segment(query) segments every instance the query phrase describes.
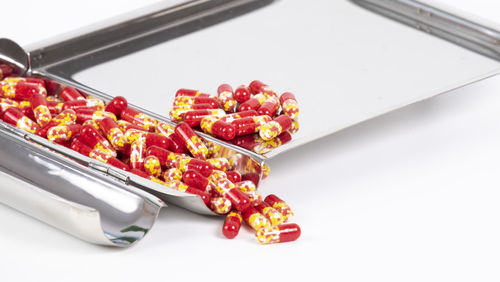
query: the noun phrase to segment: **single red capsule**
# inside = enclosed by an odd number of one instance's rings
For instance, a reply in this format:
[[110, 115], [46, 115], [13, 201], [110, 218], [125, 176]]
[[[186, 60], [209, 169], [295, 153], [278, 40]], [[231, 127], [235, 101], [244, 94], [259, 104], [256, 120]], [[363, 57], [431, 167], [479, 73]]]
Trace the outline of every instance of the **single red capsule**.
[[160, 160], [156, 157], [152, 155], [148, 156], [147, 155], [144, 159], [144, 171], [149, 175], [155, 177], [159, 177], [161, 173], [161, 167]]
[[35, 134], [40, 130], [40, 127], [33, 121], [22, 113], [19, 109], [11, 107], [12, 108], [8, 108], [3, 114], [2, 117], [3, 121], [7, 123], [12, 125], [29, 132]]
[[53, 127], [50, 128], [47, 133], [47, 139], [51, 141], [56, 143], [60, 143], [65, 141], [69, 141], [72, 137], [80, 133], [81, 127], [81, 125], [77, 124], [74, 124], [70, 125], [61, 125]]
[[262, 214], [270, 221], [272, 226], [276, 226], [281, 224], [285, 222], [285, 218], [283, 215], [268, 204], [265, 202], [261, 201], [256, 205], [254, 205], [257, 211], [258, 211]]
[[278, 97], [278, 94], [267, 85], [260, 81], [256, 80], [254, 81], [252, 81], [249, 86], [250, 90], [253, 94], [261, 93], [265, 95], [267, 97]]
[[282, 94], [279, 98], [280, 105], [281, 104], [282, 104], [287, 100], [291, 99], [296, 101], [295, 95], [293, 93], [289, 92], [286, 92]]
[[300, 237], [301, 231], [300, 227], [294, 223], [289, 223], [287, 224], [282, 224], [277, 226], [262, 228], [257, 231], [255, 235], [258, 242], [262, 244], [267, 244], [287, 242], [294, 241]]
[[100, 149], [107, 152], [109, 151], [112, 156], [116, 157], [116, 152], [106, 138], [101, 135], [97, 129], [90, 125], [83, 125], [80, 131], [80, 140], [93, 149]]
[[123, 150], [125, 146], [125, 140], [123, 132], [119, 129], [118, 124], [112, 118], [106, 117], [101, 120], [98, 123], [100, 127], [104, 134], [115, 150]]
[[232, 87], [228, 84], [223, 84], [219, 86], [217, 90], [218, 94], [218, 99], [219, 103], [224, 111], [229, 112], [234, 112], [236, 105], [236, 100], [234, 97], [233, 91]]
[[209, 116], [202, 119], [200, 123], [200, 126], [203, 131], [225, 140], [229, 140], [233, 139], [236, 135], [236, 131], [235, 126], [216, 117]]
[[185, 113], [183, 117], [184, 122], [186, 122], [189, 126], [194, 127], [198, 126], [203, 118], [210, 116], [217, 118], [221, 118], [225, 116], [225, 111], [221, 109], [206, 109], [202, 110], [192, 110]]
[[205, 93], [203, 93], [197, 90], [187, 89], [180, 89], [176, 92], [175, 97], [183, 96], [190, 97], [208, 97], [212, 98], [215, 96]]
[[121, 118], [124, 120], [139, 126], [149, 131], [154, 131], [155, 128], [157, 123], [156, 119], [154, 119], [136, 110], [129, 107], [128, 107], [121, 111]]
[[176, 154], [170, 151], [165, 149], [158, 146], [154, 146], [147, 147], [146, 152], [146, 156], [153, 156], [157, 157], [160, 161], [161, 166], [164, 168], [169, 166], [167, 162], [170, 159], [176, 158]]
[[234, 93], [234, 97], [237, 102], [241, 104], [245, 102], [251, 98], [251, 94], [249, 89], [244, 85], [240, 85], [235, 91]]
[[273, 120], [261, 126], [260, 129], [259, 134], [262, 139], [266, 141], [272, 139], [276, 137], [282, 133], [290, 129], [292, 125], [292, 121], [290, 117], [286, 115], [280, 115]]
[[188, 150], [189, 150], [193, 157], [201, 159], [206, 159], [208, 154], [208, 150], [203, 142], [191, 128], [188, 124], [183, 122], [179, 124], [175, 127], [175, 134], [181, 139]]
[[241, 181], [241, 174], [235, 171], [226, 171], [227, 178], [233, 183], [237, 183]]
[[245, 102], [240, 104], [240, 105], [238, 109], [239, 112], [251, 110], [258, 110], [265, 101], [267, 97], [262, 94], [258, 94], [256, 95], [255, 95], [251, 98]]
[[282, 109], [283, 113], [293, 119], [297, 119], [300, 111], [299, 108], [297, 100], [296, 100], [294, 95], [290, 92], [284, 92], [280, 97], [280, 102]]
[[106, 105], [105, 110], [105, 111], [110, 112], [111, 112], [117, 116], [118, 117], [120, 117], [122, 111], [128, 107], [128, 104], [127, 99], [121, 96], [118, 96], [114, 98]]
[[182, 179], [182, 181], [188, 185], [199, 189], [205, 191], [207, 186], [209, 182], [208, 178], [204, 176], [199, 172], [196, 170], [189, 170], [189, 169], [183, 174]]
[[15, 84], [19, 82], [23, 82], [37, 85], [43, 88], [45, 88], [45, 83], [43, 79], [31, 77], [8, 77], [4, 79], [2, 83], [3, 85], [8, 84]]
[[[170, 145], [168, 149], [172, 151], [173, 152], [180, 154], [188, 153], [188, 150], [184, 144], [183, 140], [177, 135], [175, 134], [171, 134], [173, 135], [170, 135], [170, 141], [171, 139]], [[175, 133], [175, 129], [174, 128], [174, 133]]]
[[256, 231], [261, 229], [262, 228], [267, 228], [271, 227], [271, 224], [269, 220], [263, 215], [258, 212], [255, 208], [250, 206], [251, 207], [249, 207], [242, 211], [242, 217], [245, 222]]
[[51, 121], [39, 130], [38, 135], [43, 136], [41, 137], [46, 137], [47, 133], [48, 130], [52, 127], [60, 125], [70, 125], [75, 123], [77, 116], [76, 118], [76, 113], [72, 110], [65, 110], [53, 118], [52, 117]]
[[110, 155], [106, 152], [102, 150], [98, 149], [94, 149], [90, 151], [89, 156], [90, 157], [110, 165], [126, 171], [130, 170], [129, 166], [118, 159]]
[[174, 99], [174, 101], [173, 105], [176, 106], [180, 106], [198, 104], [209, 104], [213, 106], [211, 107], [217, 108], [218, 106], [218, 102], [216, 98], [214, 97], [197, 97], [179, 96]]
[[271, 117], [274, 117], [278, 110], [280, 105], [278, 99], [274, 97], [270, 97], [263, 103], [257, 111], [259, 114], [260, 115], [267, 115]]
[[74, 100], [84, 100], [85, 98], [83, 95], [74, 88], [69, 86], [67, 86], [63, 88], [60, 94], [60, 97], [66, 102]]
[[52, 117], [52, 116], [46, 102], [45, 97], [37, 93], [34, 93], [31, 98], [30, 101], [33, 113], [36, 120], [38, 124], [42, 127], [49, 123], [51, 121]]
[[229, 213], [226, 217], [222, 228], [222, 232], [225, 237], [229, 239], [231, 239], [235, 238], [238, 234], [241, 226], [242, 220], [240, 213], [234, 211]]
[[183, 119], [183, 115], [187, 112], [194, 110], [211, 109], [217, 109], [219, 105], [209, 104], [194, 104], [192, 105], [173, 106], [169, 112], [170, 118], [175, 121], [179, 121]]
[[79, 109], [75, 111], [77, 116], [77, 118], [76, 122], [81, 124], [82, 123], [88, 120], [92, 120], [96, 122], [97, 122], [101, 120], [106, 117], [109, 117], [116, 121], [117, 120], [116, 116], [112, 113], [103, 111], [98, 111], [93, 108], [88, 108], [84, 109]]
[[288, 221], [293, 216], [293, 212], [289, 206], [281, 199], [277, 196], [273, 194], [269, 194], [264, 200], [264, 201], [279, 212], [285, 217], [285, 221]]
[[235, 128], [235, 135], [238, 136], [246, 135], [251, 134], [258, 132], [260, 128], [260, 124], [254, 121], [253, 117], [245, 117], [243, 118], [236, 119], [231, 122], [231, 123]]

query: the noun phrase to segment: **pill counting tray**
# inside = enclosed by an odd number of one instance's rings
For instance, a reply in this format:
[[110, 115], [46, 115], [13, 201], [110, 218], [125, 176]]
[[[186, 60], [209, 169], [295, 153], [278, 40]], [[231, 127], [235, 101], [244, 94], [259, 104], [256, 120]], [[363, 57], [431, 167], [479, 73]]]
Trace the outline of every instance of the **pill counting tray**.
[[[242, 165], [241, 169], [259, 173], [258, 166], [265, 160], [326, 135], [400, 107], [422, 100], [498, 73], [500, 69], [498, 58], [500, 37], [495, 29], [416, 1], [361, 0], [357, 1], [318, 1], [306, 10], [302, 9], [303, 1], [193, 1], [128, 17], [106, 25], [27, 47], [30, 57], [28, 66], [25, 59], [12, 60], [29, 75], [48, 77], [107, 100], [116, 95], [126, 96], [133, 103], [150, 110], [145, 112], [159, 119], [166, 120], [152, 111], [166, 116], [175, 89], [183, 87], [191, 87], [210, 92], [221, 82], [249, 83], [240, 79], [260, 79], [281, 90], [292, 90], [297, 95], [301, 108], [300, 129], [291, 142], [265, 154], [261, 155], [223, 143], [231, 154], [257, 165]], [[138, 196], [156, 205], [153, 216], [162, 205], [159, 199], [141, 194], [144, 189], [167, 201], [201, 213], [210, 213], [198, 197], [164, 189], [139, 178], [81, 157], [26, 133], [21, 134], [14, 128], [5, 125], [5, 135], [15, 132], [19, 142], [28, 140], [42, 145], [37, 147], [42, 153], [68, 156], [86, 165], [86, 169], [120, 183], [131, 198]], [[40, 203], [7, 196], [9, 204], [80, 237], [96, 243], [126, 246], [131, 239], [114, 239], [133, 237], [116, 231], [127, 230], [126, 226], [139, 226], [133, 234], [139, 240], [145, 233], [137, 230], [149, 230], [149, 224], [136, 225], [133, 221], [108, 231], [106, 224], [94, 223], [94, 228], [87, 230], [59, 213], [59, 217], [43, 216], [31, 207]], [[106, 218], [106, 212], [95, 203], [69, 197], [57, 189], [48, 190], [37, 178], [24, 181], [27, 188], [70, 205], [81, 206]], [[222, 21], [266, 5], [266, 7], [227, 22]], [[252, 52], [241, 52], [234, 46], [252, 46]], [[120, 83], [124, 77], [137, 83]], [[55, 154], [43, 148], [51, 148], [62, 155]], [[308, 22], [299, 20], [308, 15]], [[390, 19], [402, 22], [413, 27], [400, 24]], [[57, 209], [50, 203], [47, 208]], [[10, 58], [20, 55], [13, 52]], [[13, 193], [11, 188], [3, 193]]]

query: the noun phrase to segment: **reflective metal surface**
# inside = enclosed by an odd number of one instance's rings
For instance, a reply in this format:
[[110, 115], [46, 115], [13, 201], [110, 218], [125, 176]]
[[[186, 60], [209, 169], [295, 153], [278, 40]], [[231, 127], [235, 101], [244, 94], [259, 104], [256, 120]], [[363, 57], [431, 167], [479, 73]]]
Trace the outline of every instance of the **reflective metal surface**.
[[22, 47], [21, 47], [16, 43], [8, 39], [4, 38], [0, 38], [0, 61], [8, 64], [13, 67], [14, 72], [18, 75], [23, 75], [28, 71], [29, 67], [29, 57]]
[[93, 169], [85, 167], [72, 160], [51, 151], [33, 142], [27, 142], [24, 135], [15, 128], [0, 122], [0, 176], [2, 185], [0, 185], [0, 201], [61, 229], [75, 236], [93, 243], [117, 246], [128, 246], [143, 238], [155, 222], [160, 209], [165, 206], [164, 202], [153, 196]]

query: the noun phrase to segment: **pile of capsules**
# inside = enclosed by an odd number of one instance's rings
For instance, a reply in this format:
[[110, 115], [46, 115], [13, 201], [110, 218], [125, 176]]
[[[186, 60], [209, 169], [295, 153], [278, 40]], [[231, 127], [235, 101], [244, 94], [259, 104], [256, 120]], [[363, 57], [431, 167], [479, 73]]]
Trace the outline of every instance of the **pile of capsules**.
[[225, 158], [212, 158], [218, 146], [210, 142], [201, 140], [187, 123], [182, 122], [174, 126], [154, 119], [128, 106], [126, 99], [122, 97], [116, 97], [107, 104], [102, 100], [85, 94], [73, 88], [52, 81], [34, 78], [7, 77], [0, 81], [0, 99], [1, 119], [7, 123], [66, 147], [84, 155], [140, 176], [179, 191], [199, 195], [208, 207], [216, 213], [226, 215], [223, 227], [223, 234], [228, 238], [233, 238], [237, 235], [243, 220], [256, 231], [256, 239], [262, 244], [292, 241], [300, 236], [300, 227], [293, 223], [284, 223], [291, 217], [292, 212], [288, 205], [275, 195], [268, 195], [264, 200], [256, 191], [256, 184], [250, 180], [242, 180], [242, 175], [235, 171], [231, 171], [231, 162]]
[[298, 132], [299, 124], [297, 120], [299, 113], [298, 103], [294, 95], [290, 92], [286, 92], [280, 95], [263, 82], [256, 80], [251, 82], [248, 87], [243, 84], [234, 90], [229, 84], [221, 84], [217, 89], [218, 97], [192, 89], [180, 89], [176, 92], [173, 107], [170, 111], [170, 118], [174, 121], [183, 121], [193, 128], [199, 128], [208, 134], [261, 154], [266, 153], [292, 140], [290, 133]]

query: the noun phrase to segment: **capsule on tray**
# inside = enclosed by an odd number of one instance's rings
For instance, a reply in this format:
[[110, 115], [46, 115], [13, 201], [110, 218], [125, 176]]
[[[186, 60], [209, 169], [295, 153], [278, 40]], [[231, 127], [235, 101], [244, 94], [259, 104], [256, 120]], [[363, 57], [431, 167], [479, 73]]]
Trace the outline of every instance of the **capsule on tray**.
[[259, 133], [260, 137], [264, 140], [270, 140], [291, 128], [292, 124], [292, 121], [290, 117], [286, 115], [280, 115], [273, 120], [261, 126]]
[[15, 108], [9, 108], [3, 113], [2, 117], [3, 121], [24, 130], [34, 134], [36, 134], [40, 129], [39, 125], [23, 114], [19, 109]]
[[184, 144], [190, 152], [195, 158], [206, 159], [208, 154], [208, 150], [206, 146], [191, 128], [188, 124], [184, 123], [179, 123], [175, 128], [175, 134], [182, 140]]
[[234, 97], [234, 95], [232, 87], [228, 84], [223, 84], [219, 86], [217, 90], [219, 103], [224, 111], [229, 112], [234, 112], [236, 105], [236, 100]]

